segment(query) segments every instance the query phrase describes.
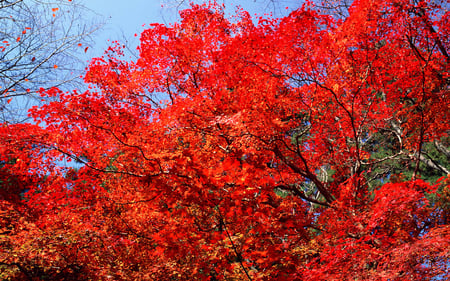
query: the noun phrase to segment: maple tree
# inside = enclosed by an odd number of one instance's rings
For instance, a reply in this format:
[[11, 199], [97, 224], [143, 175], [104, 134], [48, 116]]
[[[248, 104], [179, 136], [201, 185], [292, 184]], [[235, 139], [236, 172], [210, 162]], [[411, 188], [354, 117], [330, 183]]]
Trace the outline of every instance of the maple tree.
[[[153, 24], [142, 33], [138, 60], [130, 62], [121, 57], [124, 46], [117, 44], [110, 47], [104, 57], [93, 59], [85, 77], [90, 90], [65, 92], [55, 88], [40, 91], [41, 95], [55, 101], [29, 111], [37, 123], [1, 127], [1, 193], [0, 276], [5, 279], [186, 280], [437, 280], [449, 277], [449, 160], [448, 29], [449, 11], [437, 1], [386, 1], [354, 1], [345, 20], [324, 14], [308, 4], [281, 19], [260, 17], [257, 24], [246, 11], [238, 10], [233, 18], [226, 18], [223, 7], [214, 3], [193, 6], [180, 13], [181, 21], [171, 25]], [[72, 167], [60, 167], [57, 161], [66, 159], [78, 163]]]

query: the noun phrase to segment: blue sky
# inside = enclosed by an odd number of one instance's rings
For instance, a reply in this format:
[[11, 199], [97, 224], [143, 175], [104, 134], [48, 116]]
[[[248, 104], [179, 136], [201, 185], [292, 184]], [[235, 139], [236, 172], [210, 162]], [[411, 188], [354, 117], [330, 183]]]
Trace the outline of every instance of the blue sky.
[[[139, 36], [135, 39], [134, 34], [139, 34], [144, 29], [143, 25], [157, 22], [160, 23], [171, 23], [177, 20], [178, 8], [176, 4], [176, 0], [131, 0], [123, 1], [101, 0], [85, 0], [84, 5], [96, 13], [99, 17], [104, 19], [105, 23], [104, 27], [95, 37], [95, 45], [88, 51], [87, 55], [91, 57], [101, 56], [103, 52], [109, 45], [108, 40], [119, 40], [123, 42], [123, 39], [131, 40], [127, 43], [133, 51], [138, 43]], [[228, 10], [233, 13], [235, 5], [240, 5], [252, 15], [256, 13], [261, 14], [268, 11], [273, 11], [278, 16], [287, 12], [286, 6], [293, 7], [298, 6], [301, 1], [289, 0], [277, 0], [277, 5], [275, 12], [270, 0], [249, 0], [241, 1], [223, 0]]]
[[[161, 14], [162, 10], [160, 2], [156, 0], [134, 0], [122, 1], [100, 0], [93, 0], [89, 1], [86, 1], [84, 5], [96, 13], [100, 21], [104, 21], [105, 23], [102, 29], [95, 36], [94, 48], [89, 51], [89, 56], [100, 56], [109, 44], [108, 40], [118, 40], [123, 41], [123, 39], [134, 40], [134, 35], [135, 33], [139, 34], [143, 29], [143, 24], [154, 22], [162, 22], [163, 18]], [[137, 44], [137, 40], [133, 43]]]

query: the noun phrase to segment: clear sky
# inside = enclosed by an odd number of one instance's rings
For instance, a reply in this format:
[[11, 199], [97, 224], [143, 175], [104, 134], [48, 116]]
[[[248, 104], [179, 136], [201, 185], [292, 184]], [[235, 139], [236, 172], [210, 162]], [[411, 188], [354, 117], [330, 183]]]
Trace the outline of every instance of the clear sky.
[[[157, 22], [160, 23], [171, 23], [177, 20], [178, 11], [187, 5], [177, 7], [177, 0], [97, 0], [85, 0], [83, 5], [93, 11], [106, 22], [103, 28], [95, 37], [95, 45], [88, 51], [87, 55], [91, 57], [101, 56], [103, 52], [109, 45], [108, 40], [119, 40], [124, 43], [125, 40], [129, 40], [127, 44], [133, 51], [137, 47], [140, 32], [144, 29], [143, 25]], [[293, 7], [298, 6], [301, 1], [289, 0], [276, 0], [276, 8], [270, 0], [246, 0], [242, 1], [234, 0], [222, 0], [225, 4], [227, 9], [234, 11], [235, 5], [240, 5], [252, 15], [256, 13], [261, 14], [270, 11], [274, 11], [276, 17], [287, 12], [286, 6]], [[138, 34], [138, 37], [134, 38], [134, 34]]]
[[139, 34], [143, 29], [142, 25], [153, 22], [163, 22], [161, 3], [157, 0], [129, 0], [125, 1], [103, 0], [86, 0], [83, 5], [95, 12], [98, 16], [100, 21], [104, 21], [105, 24], [100, 32], [95, 37], [95, 44], [93, 50], [89, 50], [88, 55], [93, 56], [100, 56], [110, 43], [108, 40], [118, 40], [122, 41], [127, 40], [131, 40], [131, 44], [137, 44], [137, 39], [134, 38], [134, 34]]

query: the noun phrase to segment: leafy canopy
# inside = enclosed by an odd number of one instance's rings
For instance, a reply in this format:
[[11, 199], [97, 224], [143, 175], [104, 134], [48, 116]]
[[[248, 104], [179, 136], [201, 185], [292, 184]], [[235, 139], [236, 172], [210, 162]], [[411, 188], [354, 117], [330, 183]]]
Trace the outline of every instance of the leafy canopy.
[[[345, 20], [324, 14], [309, 3], [284, 18], [260, 18], [257, 23], [242, 9], [231, 18], [225, 17], [222, 6], [215, 4], [195, 5], [180, 13], [181, 20], [171, 25], [153, 24], [141, 34], [138, 61], [126, 61], [121, 55], [124, 47], [119, 44], [110, 47], [102, 58], [93, 59], [84, 78], [92, 87], [87, 91], [63, 92], [55, 88], [40, 93], [44, 97], [53, 97], [55, 101], [29, 111], [40, 125], [1, 126], [1, 232], [0, 273], [3, 278], [37, 280], [54, 279], [75, 280], [80, 277], [96, 280], [377, 280], [438, 280], [449, 276], [449, 171], [448, 10], [436, 1], [354, 1]], [[78, 169], [55, 165], [58, 159], [72, 159], [78, 163]]]

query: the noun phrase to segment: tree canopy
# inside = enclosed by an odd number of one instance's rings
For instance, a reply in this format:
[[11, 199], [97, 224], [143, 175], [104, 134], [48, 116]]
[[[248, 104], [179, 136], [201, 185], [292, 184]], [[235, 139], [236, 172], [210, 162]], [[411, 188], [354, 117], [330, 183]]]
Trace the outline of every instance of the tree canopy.
[[[353, 1], [345, 18], [324, 12], [309, 2], [283, 18], [253, 18], [241, 9], [231, 18], [226, 17], [223, 6], [214, 3], [197, 5], [180, 12], [180, 21], [170, 25], [153, 24], [141, 34], [138, 60], [129, 62], [121, 56], [124, 46], [118, 43], [110, 47], [103, 57], [93, 59], [85, 75], [89, 90], [65, 92], [57, 88], [40, 90], [40, 95], [54, 101], [29, 110], [36, 123], [0, 126], [0, 246], [0, 277], [9, 280], [395, 280], [442, 280], [449, 277], [450, 233], [449, 220], [449, 119], [449, 13], [446, 1]], [[66, 159], [77, 163], [72, 167], [63, 167], [57, 162]]]

